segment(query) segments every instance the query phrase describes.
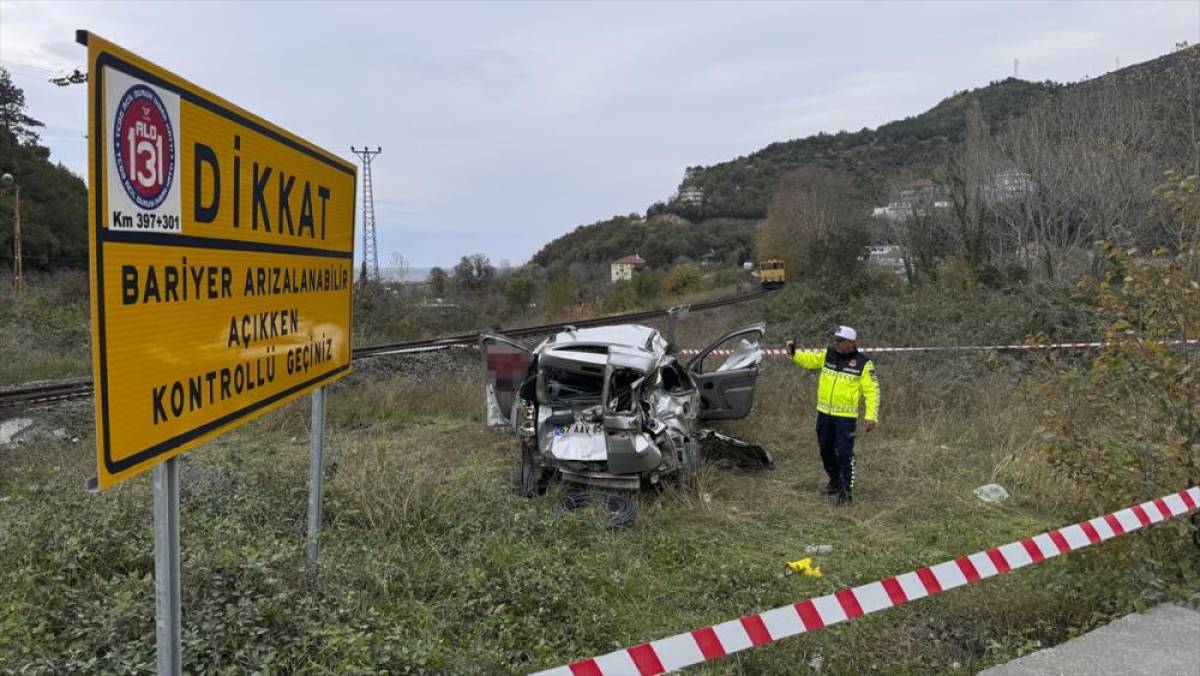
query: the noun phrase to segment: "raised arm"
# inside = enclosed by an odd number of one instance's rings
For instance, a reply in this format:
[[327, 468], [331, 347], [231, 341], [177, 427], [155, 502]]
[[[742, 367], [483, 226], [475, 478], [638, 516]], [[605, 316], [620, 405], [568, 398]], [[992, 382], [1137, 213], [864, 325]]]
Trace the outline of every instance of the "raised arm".
[[796, 351], [794, 341], [788, 341], [786, 348], [792, 360], [798, 366], [810, 370], [819, 370], [824, 365], [825, 359], [825, 350], [806, 350]]

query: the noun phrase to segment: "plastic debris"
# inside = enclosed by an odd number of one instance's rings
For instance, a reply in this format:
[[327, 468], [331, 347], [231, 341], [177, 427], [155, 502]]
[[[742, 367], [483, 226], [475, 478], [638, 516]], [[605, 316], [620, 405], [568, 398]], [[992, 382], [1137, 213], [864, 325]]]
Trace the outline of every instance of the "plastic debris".
[[815, 672], [820, 672], [823, 665], [823, 655], [818, 651], [807, 661], [811, 669]]
[[35, 421], [29, 418], [12, 418], [0, 422], [0, 446], [13, 443], [17, 436], [33, 425]]
[[57, 428], [51, 431], [52, 436], [57, 439], [69, 441], [71, 443], [77, 443], [79, 440], [79, 436], [70, 434], [65, 428]]
[[820, 568], [814, 565], [811, 557], [806, 557], [796, 561], [787, 562], [787, 567], [793, 572], [798, 572], [811, 577], [821, 577], [822, 575]]
[[973, 492], [978, 498], [986, 503], [993, 504], [998, 504], [1007, 500], [1010, 496], [1007, 490], [999, 484], [992, 483], [977, 487]]
[[833, 545], [823, 544], [817, 545], [809, 545], [804, 548], [805, 553], [810, 554], [828, 554], [833, 552]]

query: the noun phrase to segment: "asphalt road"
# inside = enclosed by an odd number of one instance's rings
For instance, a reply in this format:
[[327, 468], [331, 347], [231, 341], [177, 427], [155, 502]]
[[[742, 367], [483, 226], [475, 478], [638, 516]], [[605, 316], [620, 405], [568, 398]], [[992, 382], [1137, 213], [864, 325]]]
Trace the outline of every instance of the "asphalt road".
[[1059, 676], [1082, 674], [1107, 674], [1169, 676], [1200, 676], [1200, 613], [1180, 606], [1165, 604], [1140, 614], [1132, 614], [1060, 645], [1030, 654], [1003, 665], [980, 672], [980, 676]]

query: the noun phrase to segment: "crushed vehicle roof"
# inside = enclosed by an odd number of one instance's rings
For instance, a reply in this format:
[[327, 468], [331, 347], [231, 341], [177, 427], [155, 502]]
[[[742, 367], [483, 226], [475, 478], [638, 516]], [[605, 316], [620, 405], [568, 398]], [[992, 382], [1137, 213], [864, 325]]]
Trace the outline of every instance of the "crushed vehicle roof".
[[656, 329], [642, 325], [626, 324], [627, 325], [607, 326], [568, 330], [560, 332], [543, 342], [538, 349], [559, 348], [569, 345], [588, 344], [637, 348], [650, 352], [666, 352], [667, 342]]

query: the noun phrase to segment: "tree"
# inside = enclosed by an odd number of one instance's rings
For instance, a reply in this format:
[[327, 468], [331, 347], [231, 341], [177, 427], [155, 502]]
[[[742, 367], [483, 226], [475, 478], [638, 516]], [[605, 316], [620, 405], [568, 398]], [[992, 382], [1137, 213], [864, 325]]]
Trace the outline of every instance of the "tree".
[[663, 274], [659, 271], [655, 269], [648, 269], [644, 268], [639, 270], [633, 275], [632, 282], [632, 286], [637, 299], [643, 303], [648, 303], [656, 300], [662, 287], [663, 279]]
[[495, 275], [495, 269], [491, 264], [489, 258], [481, 253], [478, 253], [462, 257], [454, 269], [454, 280], [459, 287], [470, 293], [481, 293], [487, 290]]
[[43, 127], [44, 123], [29, 116], [25, 111], [26, 102], [24, 92], [12, 82], [10, 75], [5, 68], [0, 67], [0, 123], [6, 131], [23, 144], [34, 145], [40, 139], [34, 128]]
[[1168, 139], [1166, 151], [1177, 150], [1177, 163], [1185, 168], [1186, 173], [1200, 175], [1200, 45], [1190, 45], [1186, 41], [1176, 44], [1175, 52], [1180, 60], [1180, 67], [1165, 76], [1168, 80], [1162, 90], [1165, 97], [1163, 115]]
[[410, 270], [410, 266], [408, 260], [398, 252], [393, 252], [390, 258], [389, 271], [391, 276], [396, 282], [403, 283], [407, 281]]
[[427, 284], [431, 291], [438, 296], [443, 296], [446, 291], [446, 287], [448, 276], [445, 270], [439, 266], [435, 266], [430, 269], [428, 277]]
[[[990, 210], [1006, 228], [1000, 232], [1018, 248], [1034, 242], [1046, 276], [1058, 278], [1066, 272], [1066, 262], [1081, 257], [1096, 241], [1115, 236], [1133, 235], [1135, 230], [1148, 231], [1137, 226], [1148, 208], [1156, 173], [1153, 147], [1158, 135], [1149, 103], [1118, 88], [1108, 86], [1064, 95], [1033, 110], [996, 140], [992, 177], [985, 177]], [[1004, 186], [997, 179], [1001, 170], [1021, 177], [1017, 186]]]
[[[69, 267], [86, 267], [88, 259], [87, 193], [84, 181], [62, 165], [51, 162], [49, 149], [32, 142], [22, 143], [19, 137], [31, 138], [20, 124], [0, 130], [0, 173], [11, 173], [21, 187], [21, 211], [23, 258], [27, 270]], [[0, 257], [5, 257], [12, 251], [14, 190], [0, 190]], [[5, 105], [2, 110], [13, 120], [15, 107]], [[4, 95], [11, 101], [15, 93], [22, 95], [14, 86]]]
[[759, 233], [758, 248], [762, 259], [776, 258], [784, 261], [789, 278], [834, 279], [848, 279], [863, 267], [863, 256], [868, 240], [865, 205], [848, 177], [827, 169], [804, 169], [787, 174], [780, 183]]
[[989, 237], [992, 232], [988, 207], [987, 192], [994, 179], [996, 168], [992, 159], [993, 145], [989, 129], [978, 100], [973, 97], [966, 115], [966, 135], [963, 144], [951, 157], [939, 175], [940, 181], [947, 186], [953, 211], [957, 243], [973, 274], [980, 271], [989, 258]]
[[676, 266], [668, 273], [663, 283], [664, 290], [670, 295], [679, 295], [698, 290], [701, 285], [701, 276], [699, 268], [693, 263], [685, 263]]
[[546, 312], [552, 314], [561, 313], [578, 301], [580, 284], [568, 274], [564, 272], [559, 272], [551, 275], [543, 306]]
[[533, 298], [536, 289], [536, 285], [532, 275], [522, 270], [510, 275], [505, 283], [503, 292], [506, 299], [513, 308], [523, 311], [527, 310]]

